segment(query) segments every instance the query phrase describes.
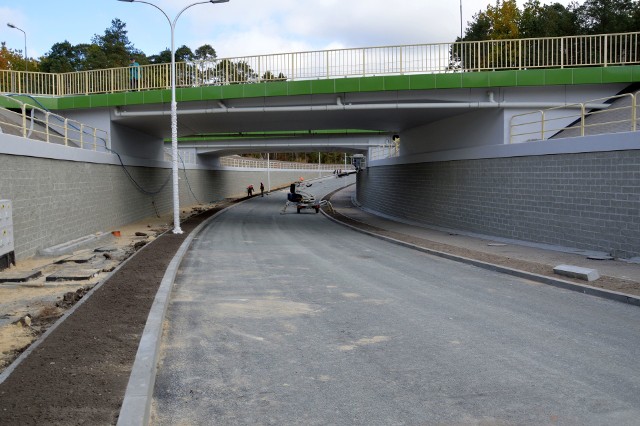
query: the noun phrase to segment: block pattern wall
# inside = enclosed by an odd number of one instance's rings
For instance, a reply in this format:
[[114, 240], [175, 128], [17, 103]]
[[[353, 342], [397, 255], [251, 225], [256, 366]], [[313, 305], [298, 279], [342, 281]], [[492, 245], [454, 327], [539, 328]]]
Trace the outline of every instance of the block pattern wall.
[[583, 249], [609, 252], [614, 256], [626, 258], [640, 256], [640, 150], [621, 151], [452, 161], [372, 167], [358, 175], [357, 199], [362, 205], [372, 210], [409, 221], [496, 236]]
[[[137, 189], [120, 166], [87, 163], [0, 154], [0, 199], [12, 200], [15, 252], [17, 260], [36, 255], [38, 250], [98, 232], [109, 232], [120, 226], [172, 210], [172, 186], [169, 168], [127, 167], [129, 173], [141, 187], [150, 192], [160, 191], [152, 196]], [[246, 171], [187, 170], [188, 186], [183, 169], [180, 173], [180, 205], [187, 206], [246, 195], [246, 186], [252, 183], [257, 190], [261, 181], [267, 185], [266, 171]], [[318, 172], [281, 172], [271, 171], [271, 187], [285, 186], [302, 176], [308, 179], [318, 177]]]

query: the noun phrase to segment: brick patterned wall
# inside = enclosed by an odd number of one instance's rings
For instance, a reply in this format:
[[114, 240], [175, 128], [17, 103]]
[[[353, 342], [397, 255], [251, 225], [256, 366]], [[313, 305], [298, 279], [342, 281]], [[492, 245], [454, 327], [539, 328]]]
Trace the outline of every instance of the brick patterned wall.
[[[38, 250], [98, 232], [109, 232], [120, 226], [155, 215], [156, 211], [165, 213], [172, 211], [172, 183], [170, 178], [171, 170], [145, 167], [126, 167], [129, 172], [142, 188], [151, 192], [161, 191], [155, 195], [145, 194], [136, 188], [120, 166], [87, 163], [0, 154], [0, 199], [10, 199], [13, 203], [13, 213], [15, 252], [17, 259], [23, 259], [35, 255]], [[266, 172], [254, 171], [245, 172], [237, 171], [186, 170], [191, 191], [181, 169], [180, 173], [180, 205], [184, 206], [215, 201], [230, 197], [241, 197], [246, 195], [246, 186], [251, 183], [258, 191], [261, 180], [267, 185]], [[271, 170], [271, 188], [287, 185], [301, 176], [310, 179], [318, 176], [317, 172], [278, 172]]]
[[515, 239], [584, 249], [611, 252], [614, 256], [629, 257], [640, 256], [640, 150], [620, 151], [452, 161], [372, 167], [359, 174], [357, 196], [360, 203], [367, 208], [391, 216], [420, 223]]

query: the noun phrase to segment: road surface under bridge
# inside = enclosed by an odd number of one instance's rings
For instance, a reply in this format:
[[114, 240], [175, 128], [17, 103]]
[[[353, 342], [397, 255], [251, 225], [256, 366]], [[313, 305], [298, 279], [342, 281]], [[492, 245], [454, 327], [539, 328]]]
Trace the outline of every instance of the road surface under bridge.
[[[310, 210], [299, 214], [293, 208], [282, 214], [285, 192], [250, 199], [218, 216], [196, 238], [179, 269], [169, 307], [154, 395], [153, 424], [363, 424], [372, 425], [409, 424], [636, 424], [640, 414], [640, 345], [640, 311], [634, 307], [567, 291], [445, 260], [357, 233]], [[320, 196], [343, 184], [343, 179], [330, 179], [307, 188]]]

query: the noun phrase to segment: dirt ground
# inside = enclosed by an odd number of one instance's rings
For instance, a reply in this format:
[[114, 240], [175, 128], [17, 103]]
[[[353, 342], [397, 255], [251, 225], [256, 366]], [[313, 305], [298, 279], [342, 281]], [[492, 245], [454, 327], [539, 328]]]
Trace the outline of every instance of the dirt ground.
[[[36, 257], [18, 261], [16, 265], [0, 272], [0, 279], [6, 276], [27, 271], [40, 271], [42, 275], [38, 278], [22, 283], [0, 283], [0, 373], [4, 370], [29, 344], [45, 331], [49, 324], [61, 316], [90, 289], [105, 279], [111, 271], [135, 252], [136, 248], [151, 242], [160, 235], [170, 229], [173, 218], [172, 213], [162, 216], [149, 218], [117, 228], [120, 236], [116, 237], [111, 234], [90, 246], [74, 252], [73, 256], [84, 255], [94, 256], [94, 260], [86, 263], [63, 262], [73, 255], [64, 255], [56, 257]], [[68, 268], [81, 269], [92, 268], [101, 271], [90, 279], [76, 281], [65, 281], [47, 282], [46, 277], [55, 272]], [[183, 216], [187, 217], [200, 210], [199, 206], [190, 206], [183, 209]], [[94, 252], [95, 247], [107, 247], [115, 249], [105, 254]]]
[[[43, 278], [26, 285], [0, 286], [0, 326], [1, 370], [93, 286], [104, 281], [76, 310], [55, 328], [0, 386], [0, 425], [99, 425], [116, 423], [141, 335], [156, 292], [167, 266], [186, 237], [198, 224], [232, 202], [228, 201], [214, 206], [202, 213], [193, 216], [181, 224], [184, 234], [161, 233], [170, 227], [170, 218], [150, 219], [120, 229], [122, 237], [111, 242], [124, 251], [120, 259], [106, 259], [122, 265], [105, 280], [107, 273], [101, 273], [88, 283], [46, 283]], [[553, 276], [553, 271], [546, 266], [433, 242], [373, 227], [334, 213], [329, 213], [340, 220], [356, 227], [428, 248], [543, 275]], [[640, 296], [640, 282], [603, 277], [590, 285]], [[32, 260], [31, 268], [41, 268], [47, 273], [58, 266], [51, 260]], [[144, 240], [144, 247], [139, 247], [135, 256], [122, 263], [127, 256], [135, 252], [134, 245], [140, 246]], [[146, 237], [136, 236], [136, 232], [148, 233]]]
[[[123, 263], [124, 257], [116, 262], [123, 264], [77, 308], [74, 313], [61, 322], [0, 386], [0, 425], [92, 425], [116, 423], [141, 335], [156, 292], [167, 266], [186, 237], [198, 224], [232, 202], [228, 201], [211, 207], [205, 211], [189, 211], [194, 215], [181, 224], [184, 233], [179, 235], [168, 232], [161, 235], [152, 235], [151, 229], [158, 233], [169, 227], [166, 218], [160, 218], [160, 223], [142, 222], [121, 228], [121, 236], [116, 245], [127, 248], [130, 256], [135, 250], [133, 246], [137, 244], [138, 252]], [[45, 284], [41, 282], [1, 289], [0, 298], [2, 303], [13, 307], [13, 312], [4, 311], [6, 316], [20, 318], [7, 324], [0, 329], [0, 338], [5, 366], [91, 288], [104, 278], [105, 274], [93, 279], [91, 283], [71, 284]], [[53, 268], [53, 262], [33, 259], [32, 267]], [[136, 236], [135, 232], [149, 233], [145, 238]]]

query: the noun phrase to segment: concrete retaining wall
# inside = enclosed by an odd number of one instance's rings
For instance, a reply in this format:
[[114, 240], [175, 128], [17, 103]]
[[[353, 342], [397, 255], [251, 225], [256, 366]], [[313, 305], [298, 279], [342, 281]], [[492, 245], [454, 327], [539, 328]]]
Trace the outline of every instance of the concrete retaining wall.
[[[357, 199], [364, 207], [402, 220], [496, 236], [583, 249], [609, 252], [618, 257], [640, 257], [640, 149], [618, 151], [574, 153], [424, 162], [407, 164], [392, 164], [370, 167], [358, 176]], [[585, 143], [584, 138], [575, 141]]]
[[[172, 210], [172, 188], [169, 169], [160, 167], [126, 167], [127, 171], [140, 186], [150, 192], [161, 191], [154, 195], [146, 194], [136, 188], [121, 166], [114, 165], [0, 154], [0, 199], [10, 199], [13, 203], [13, 220], [16, 258], [23, 259], [35, 255], [38, 250], [98, 232], [109, 232], [123, 225]], [[267, 171], [187, 170], [187, 174], [190, 190], [182, 169], [180, 175], [180, 205], [184, 206], [246, 195], [246, 185], [253, 184], [258, 191], [261, 180], [267, 185]], [[287, 185], [301, 176], [310, 179], [318, 176], [318, 172], [288, 171], [278, 172], [271, 170], [271, 188]]]

